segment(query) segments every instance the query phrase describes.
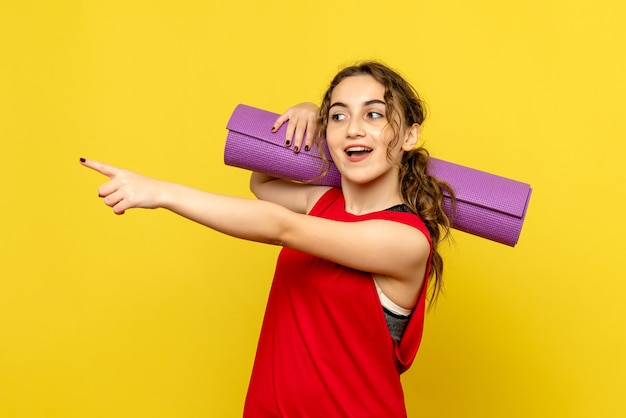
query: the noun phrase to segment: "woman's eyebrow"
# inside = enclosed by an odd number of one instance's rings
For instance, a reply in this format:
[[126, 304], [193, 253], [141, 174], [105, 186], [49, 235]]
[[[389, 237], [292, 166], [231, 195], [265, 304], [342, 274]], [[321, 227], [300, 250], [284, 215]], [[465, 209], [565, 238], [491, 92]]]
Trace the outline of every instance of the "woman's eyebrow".
[[386, 103], [382, 100], [377, 99], [373, 99], [365, 102], [364, 105], [368, 106], [374, 104], [379, 104], [386, 105]]
[[[373, 99], [363, 102], [364, 106], [367, 106], [375, 104], [379, 104], [386, 105], [386, 104], [383, 100], [377, 99]], [[348, 107], [345, 103], [341, 102], [335, 102], [329, 106], [329, 110], [334, 107], [337, 106], [346, 108]]]
[[336, 102], [334, 103], [329, 106], [329, 110], [334, 107], [336, 106], [340, 107], [344, 107], [347, 108], [347, 105], [341, 102]]

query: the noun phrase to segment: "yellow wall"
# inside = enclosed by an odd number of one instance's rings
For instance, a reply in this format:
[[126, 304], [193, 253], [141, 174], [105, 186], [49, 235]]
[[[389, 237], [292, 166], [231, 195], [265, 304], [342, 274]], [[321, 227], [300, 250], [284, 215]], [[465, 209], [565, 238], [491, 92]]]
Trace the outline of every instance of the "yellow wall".
[[403, 377], [410, 417], [617, 417], [626, 415], [626, 269], [624, 261], [625, 128], [626, 66], [624, 23], [626, 6], [616, 0], [440, 1], [385, 2], [320, 0], [316, 2], [270, 1], [0, 1], [0, 211], [0, 417], [239, 417], [277, 249], [230, 239], [162, 211], [132, 211], [118, 218], [97, 198], [97, 187], [105, 179], [78, 166], [81, 155], [213, 191], [248, 196], [246, 172], [222, 165], [225, 124], [235, 105], [242, 102], [279, 112], [300, 100], [317, 100], [336, 69], [359, 58], [379, 58], [400, 69], [422, 93], [431, 111], [423, 132], [433, 156], [531, 183], [535, 191], [519, 245], [514, 249], [458, 232], [447, 251], [447, 294], [428, 318], [424, 343], [413, 368]]

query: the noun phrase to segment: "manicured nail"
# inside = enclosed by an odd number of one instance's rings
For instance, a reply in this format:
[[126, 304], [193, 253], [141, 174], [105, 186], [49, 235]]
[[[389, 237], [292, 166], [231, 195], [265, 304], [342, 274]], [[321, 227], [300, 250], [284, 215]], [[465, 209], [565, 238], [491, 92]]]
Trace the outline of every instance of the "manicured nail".
[[286, 140], [285, 143], [285, 144], [288, 148], [291, 144], [291, 141], [290, 140]]
[[307, 145], [305, 145], [304, 149], [305, 151], [309, 151], [310, 149], [311, 148]]
[[295, 145], [294, 150], [296, 153], [299, 151], [299, 147], [297, 146], [296, 147]]
[[86, 162], [86, 159], [84, 158], [80, 158], [80, 162], [82, 163]]
[[277, 129], [273, 126], [272, 128], [271, 128], [272, 133], [273, 132]]

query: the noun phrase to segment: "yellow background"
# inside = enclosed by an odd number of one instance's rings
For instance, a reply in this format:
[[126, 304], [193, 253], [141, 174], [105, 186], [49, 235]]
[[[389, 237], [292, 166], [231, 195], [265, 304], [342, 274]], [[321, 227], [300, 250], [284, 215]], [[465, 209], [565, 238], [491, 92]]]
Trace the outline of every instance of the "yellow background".
[[422, 133], [433, 156], [530, 183], [535, 190], [519, 245], [511, 248], [459, 232], [447, 248], [447, 293], [428, 317], [425, 338], [413, 368], [403, 378], [410, 417], [626, 417], [626, 377], [625, 156], [626, 59], [624, 26], [626, 7], [618, 0], [438, 1], [208, 1], [0, 1], [0, 235], [0, 417], [240, 417], [277, 248], [234, 240], [162, 211], [132, 211], [118, 218], [97, 198], [97, 187], [106, 179], [79, 166], [81, 155], [212, 191], [249, 197], [246, 172], [222, 165], [225, 124], [236, 104], [244, 103], [279, 112], [302, 100], [317, 101], [337, 68], [361, 58], [381, 59], [402, 72], [423, 95], [431, 112]]

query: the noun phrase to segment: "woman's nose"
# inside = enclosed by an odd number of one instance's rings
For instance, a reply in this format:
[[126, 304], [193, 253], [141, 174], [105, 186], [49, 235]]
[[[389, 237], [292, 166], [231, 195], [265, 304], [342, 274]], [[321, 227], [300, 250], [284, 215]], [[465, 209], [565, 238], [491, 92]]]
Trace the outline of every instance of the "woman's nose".
[[348, 131], [347, 132], [349, 137], [356, 137], [364, 135], [364, 131], [361, 122], [358, 118], [353, 118], [355, 119], [351, 119], [348, 127]]

